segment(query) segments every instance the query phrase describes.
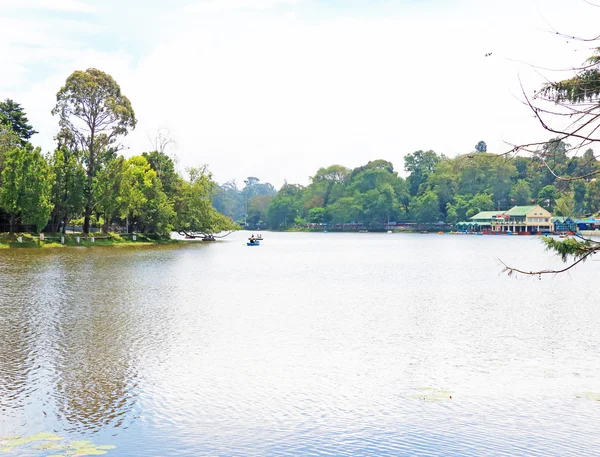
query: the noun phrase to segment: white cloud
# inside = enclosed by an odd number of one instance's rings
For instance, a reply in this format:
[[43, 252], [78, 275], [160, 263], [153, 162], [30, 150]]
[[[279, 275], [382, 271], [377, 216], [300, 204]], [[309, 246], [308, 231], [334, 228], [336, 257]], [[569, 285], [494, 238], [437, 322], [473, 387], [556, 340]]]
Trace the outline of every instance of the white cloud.
[[9, 1], [5, 0], [4, 4], [0, 4], [0, 11], [23, 9], [33, 10], [57, 11], [87, 13], [93, 13], [98, 11], [99, 9], [81, 1], [73, 0], [25, 0]]
[[[577, 64], [590, 53], [541, 30], [549, 28], [546, 21], [587, 34], [596, 24], [574, 6], [548, 0], [541, 9], [536, 3], [508, 0], [494, 3], [471, 1], [437, 10], [415, 9], [388, 17], [339, 15], [308, 20], [300, 6], [291, 14], [232, 11], [213, 16], [180, 15], [160, 29], [161, 43], [146, 55], [134, 60], [129, 52], [106, 53], [84, 47], [55, 45], [49, 52], [55, 62], [52, 74], [37, 83], [19, 87], [11, 97], [24, 104], [36, 129], [43, 133], [33, 138], [50, 150], [57, 121], [49, 115], [55, 94], [71, 71], [95, 66], [113, 75], [132, 102], [139, 121], [137, 129], [125, 139], [134, 154], [149, 148], [147, 132], [166, 125], [177, 138], [182, 167], [208, 163], [219, 181], [253, 175], [279, 186], [284, 179], [302, 183], [321, 166], [338, 163], [353, 167], [378, 158], [389, 159], [401, 170], [404, 155], [418, 149], [431, 149], [451, 155], [470, 151], [483, 138], [494, 152], [507, 149], [502, 140], [520, 142], [546, 135], [518, 99], [518, 74], [528, 89], [537, 88], [543, 79], [532, 69], [514, 60], [555, 67]], [[29, 62], [39, 62], [42, 56], [33, 54], [21, 58], [8, 54], [18, 80]], [[243, 5], [246, 1], [233, 0], [227, 5]], [[263, 5], [274, 4], [275, 0], [264, 0]], [[144, 27], [138, 17], [135, 26]]]
[[205, 13], [232, 10], [265, 10], [283, 6], [292, 6], [300, 3], [304, 0], [201, 0], [190, 5], [186, 8], [188, 12], [201, 13]]

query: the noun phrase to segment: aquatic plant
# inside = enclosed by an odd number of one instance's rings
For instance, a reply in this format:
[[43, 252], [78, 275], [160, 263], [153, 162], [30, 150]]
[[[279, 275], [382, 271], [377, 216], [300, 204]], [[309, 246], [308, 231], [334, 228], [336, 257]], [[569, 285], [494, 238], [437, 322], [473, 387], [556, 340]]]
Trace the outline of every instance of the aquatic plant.
[[43, 442], [33, 447], [33, 449], [44, 451], [55, 451], [56, 453], [46, 457], [80, 457], [92, 455], [104, 455], [108, 451], [116, 448], [116, 446], [110, 445], [96, 445], [88, 440], [71, 441], [70, 443], [62, 443], [63, 439], [59, 436], [51, 433], [40, 433], [29, 437], [13, 436], [2, 437], [0, 440], [0, 452], [8, 452], [13, 450], [14, 448], [24, 446], [35, 442], [42, 441]]
[[422, 387], [422, 388], [417, 389], [421, 391], [420, 393], [409, 395], [409, 398], [417, 399], [428, 402], [441, 402], [451, 400], [453, 392], [448, 390], [429, 387]]
[[576, 397], [592, 401], [600, 401], [600, 393], [590, 392], [584, 392], [582, 393], [576, 394]]

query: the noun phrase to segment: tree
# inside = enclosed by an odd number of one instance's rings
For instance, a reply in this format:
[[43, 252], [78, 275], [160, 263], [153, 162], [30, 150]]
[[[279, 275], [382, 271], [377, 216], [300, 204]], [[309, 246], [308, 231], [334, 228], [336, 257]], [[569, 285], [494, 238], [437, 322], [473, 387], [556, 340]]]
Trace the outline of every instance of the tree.
[[358, 216], [362, 209], [361, 205], [357, 201], [355, 197], [344, 197], [327, 206], [327, 211], [333, 223], [338, 224], [343, 224], [353, 222], [358, 222]]
[[487, 145], [485, 141], [480, 141], [476, 144], [475, 149], [475, 151], [478, 152], [487, 152]]
[[411, 214], [417, 222], [426, 223], [438, 222], [441, 218], [441, 214], [439, 210], [439, 203], [437, 195], [432, 191], [428, 191], [420, 197], [415, 197], [411, 205]]
[[66, 233], [66, 228], [69, 218], [80, 213], [84, 209], [85, 197], [84, 193], [85, 183], [85, 171], [77, 156], [76, 151], [70, 150], [64, 146], [56, 149], [50, 159], [50, 166], [54, 181], [52, 186], [51, 199], [53, 205], [52, 218], [52, 232], [57, 232], [62, 224], [62, 233]]
[[554, 213], [558, 216], [569, 217], [573, 216], [575, 204], [573, 196], [571, 193], [566, 193], [561, 196], [556, 202]]
[[410, 154], [406, 155], [404, 159], [405, 164], [404, 168], [410, 175], [408, 179], [410, 194], [415, 195], [418, 193], [419, 187], [435, 169], [436, 166], [440, 160], [440, 157], [433, 151], [424, 151], [420, 150]]
[[102, 226], [102, 232], [107, 233], [114, 218], [121, 214], [123, 203], [121, 187], [123, 178], [126, 161], [122, 156], [112, 158], [105, 163], [102, 169], [98, 171], [94, 184], [93, 193], [95, 197], [95, 208], [96, 213], [102, 216], [104, 223]]
[[0, 124], [10, 126], [11, 130], [18, 136], [22, 145], [24, 145], [34, 134], [39, 133], [27, 122], [29, 122], [22, 107], [17, 103], [10, 99], [0, 102]]
[[[580, 180], [589, 180], [598, 173], [597, 161], [588, 150], [589, 145], [600, 141], [598, 134], [600, 126], [600, 47], [596, 47], [592, 56], [587, 59], [581, 67], [574, 70], [574, 75], [570, 78], [547, 82], [539, 91], [535, 91], [533, 97], [528, 97], [524, 91], [525, 102], [545, 130], [557, 136], [552, 142], [556, 143], [560, 142], [567, 146], [557, 154], [549, 155], [544, 143], [537, 142], [523, 145], [515, 145], [511, 152], [527, 151], [535, 156], [558, 183], [561, 190], [565, 189], [564, 183]], [[561, 270], [523, 271], [506, 265], [506, 270], [509, 274], [518, 273], [539, 275], [544, 274], [556, 274], [570, 269], [600, 250], [600, 242], [582, 237], [580, 240], [567, 240], [563, 242], [548, 237], [543, 240], [547, 248], [559, 254], [563, 261], [573, 260], [570, 265]], [[594, 200], [596, 191], [593, 181], [588, 183], [586, 194], [586, 203], [590, 206], [595, 206], [600, 203]], [[583, 160], [578, 160], [582, 166], [575, 170], [571, 166], [580, 151], [585, 151]], [[599, 36], [592, 39], [578, 39], [589, 43], [600, 41]], [[565, 165], [558, 162], [570, 155], [571, 159]], [[574, 146], [566, 145], [565, 140], [572, 142]], [[580, 187], [577, 200], [583, 195]], [[568, 34], [569, 40], [579, 40]], [[592, 169], [587, 169], [586, 165], [591, 165]], [[568, 36], [556, 32], [560, 36]], [[547, 186], [539, 191], [545, 190]]]
[[52, 207], [50, 196], [52, 182], [53, 178], [50, 168], [42, 156], [39, 148], [35, 149], [28, 143], [22, 148], [16, 147], [8, 151], [5, 155], [2, 173], [2, 186], [0, 190], [0, 207], [10, 214], [10, 234], [14, 233], [19, 222], [34, 225], [39, 232], [47, 224]]
[[150, 231], [155, 231], [160, 234], [169, 233], [171, 228], [169, 223], [173, 212], [172, 206], [168, 204], [166, 196], [162, 190], [162, 184], [144, 156], [133, 156], [125, 162], [122, 177], [120, 198], [121, 206], [121, 217], [128, 221], [128, 233], [132, 224], [137, 223], [138, 229], [143, 232]]
[[175, 191], [176, 191], [178, 180], [181, 179], [175, 169], [175, 164], [172, 158], [167, 155], [166, 153], [155, 150], [155, 151], [141, 153], [143, 158], [145, 158], [152, 170], [154, 170], [158, 179], [161, 180], [162, 188], [166, 195], [172, 198]]
[[512, 188], [510, 192], [510, 197], [516, 205], [527, 205], [531, 203], [531, 188], [528, 182], [522, 179], [520, 179]]
[[555, 187], [551, 185], [548, 185], [541, 189], [538, 195], [538, 204], [539, 204], [550, 211], [554, 209], [558, 195], [557, 191]]
[[267, 211], [267, 217], [269, 224], [269, 226], [275, 229], [286, 228], [299, 214], [298, 204], [293, 197], [283, 194], [285, 195], [279, 195], [272, 200]]
[[215, 210], [212, 205], [213, 188], [216, 185], [212, 179], [212, 176], [205, 167], [188, 169], [188, 180], [180, 180], [175, 203], [175, 211], [174, 230], [183, 233], [201, 233], [208, 234], [228, 230], [234, 230], [238, 227], [227, 217]]
[[320, 224], [325, 222], [328, 218], [327, 212], [325, 208], [320, 207], [311, 208], [308, 212], [309, 221], [312, 223]]
[[117, 141], [119, 137], [127, 134], [129, 130], [135, 128], [136, 122], [134, 111], [128, 98], [123, 95], [119, 86], [111, 76], [97, 69], [89, 69], [85, 71], [76, 71], [67, 78], [66, 83], [58, 92], [56, 105], [51, 114], [59, 116], [59, 126], [63, 135], [72, 139], [73, 143], [77, 145], [84, 155], [87, 181], [85, 190], [86, 198], [83, 231], [89, 233], [91, 213], [94, 205], [93, 184], [94, 179], [108, 157], [118, 148]]
[[265, 224], [267, 219], [267, 213], [270, 202], [275, 198], [273, 195], [258, 195], [249, 200], [248, 213], [248, 223], [253, 226], [256, 226]]

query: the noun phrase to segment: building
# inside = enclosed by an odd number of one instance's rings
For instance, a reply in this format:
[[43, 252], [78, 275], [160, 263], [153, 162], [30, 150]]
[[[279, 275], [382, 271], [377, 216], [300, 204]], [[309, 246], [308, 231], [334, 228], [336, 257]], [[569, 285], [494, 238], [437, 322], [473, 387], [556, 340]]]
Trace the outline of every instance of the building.
[[549, 233], [554, 230], [551, 213], [538, 205], [532, 205], [528, 206], [515, 206], [509, 210], [498, 214], [491, 222], [492, 232], [505, 233], [528, 234]]
[[554, 225], [554, 231], [559, 232], [577, 232], [578, 228], [576, 222], [571, 219], [572, 218], [566, 217], [552, 217], [553, 227]]
[[497, 216], [497, 215], [502, 213], [502, 211], [482, 211], [471, 217], [469, 221], [460, 222], [456, 224], [457, 228], [466, 231], [473, 231], [477, 232], [481, 231], [483, 232], [491, 230], [491, 226], [492, 222]]
[[596, 219], [595, 217], [589, 217], [585, 219], [578, 219], [576, 222], [576, 226], [581, 230], [597, 230], [600, 226], [600, 219]]

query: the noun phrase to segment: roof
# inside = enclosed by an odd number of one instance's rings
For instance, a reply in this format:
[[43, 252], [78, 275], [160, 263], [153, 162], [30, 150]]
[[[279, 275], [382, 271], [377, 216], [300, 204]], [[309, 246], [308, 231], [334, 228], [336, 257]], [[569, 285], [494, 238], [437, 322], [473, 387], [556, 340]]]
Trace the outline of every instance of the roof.
[[470, 218], [470, 219], [474, 220], [485, 219], [491, 219], [495, 217], [497, 215], [502, 213], [502, 211], [481, 211], [475, 215]]
[[554, 216], [556, 217], [552, 217], [551, 221], [554, 222], [559, 222], [563, 223], [567, 221], [569, 221], [573, 222], [573, 220], [569, 217], [564, 217]]
[[515, 206], [509, 210], [504, 213], [508, 215], [511, 216], [526, 216], [529, 212], [538, 207], [538, 205], [530, 205], [528, 206]]

